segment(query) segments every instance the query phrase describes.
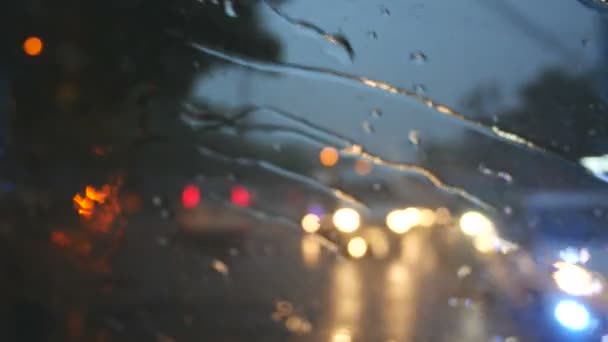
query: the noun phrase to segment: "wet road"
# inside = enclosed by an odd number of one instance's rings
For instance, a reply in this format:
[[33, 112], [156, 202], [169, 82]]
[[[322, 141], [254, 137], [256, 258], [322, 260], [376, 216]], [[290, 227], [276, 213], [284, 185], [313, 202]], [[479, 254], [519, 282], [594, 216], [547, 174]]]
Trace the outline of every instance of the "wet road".
[[132, 221], [126, 239], [127, 246], [114, 261], [113, 277], [116, 285], [100, 300], [96, 298], [89, 303], [79, 303], [80, 308], [86, 307], [89, 327], [94, 327], [112, 341], [152, 340], [165, 341], [251, 341], [493, 341], [512, 336], [525, 340], [504, 306], [499, 309], [493, 298], [498, 295], [482, 277], [484, 270], [469, 244], [451, 227], [434, 227], [414, 230], [402, 237], [390, 236], [392, 251], [380, 260], [369, 255], [356, 259], [327, 250], [318, 236], [302, 234], [281, 226], [256, 226], [245, 239], [231, 243], [208, 243], [174, 235], [167, 221], [151, 218]]

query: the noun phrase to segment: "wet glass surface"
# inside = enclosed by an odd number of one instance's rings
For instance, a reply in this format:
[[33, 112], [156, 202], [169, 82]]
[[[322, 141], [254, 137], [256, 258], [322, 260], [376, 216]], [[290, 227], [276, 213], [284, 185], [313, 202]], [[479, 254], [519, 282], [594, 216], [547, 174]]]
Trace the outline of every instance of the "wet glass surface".
[[602, 341], [607, 334], [608, 303], [605, 291], [608, 204], [608, 72], [603, 58], [607, 51], [608, 5], [602, 0], [502, 1], [357, 1], [285, 0], [101, 1], [83, 4], [66, 1], [23, 1], [13, 7], [8, 53], [1, 70], [0, 96], [7, 101], [0, 115], [0, 241], [4, 338], [8, 341], [556, 341]]

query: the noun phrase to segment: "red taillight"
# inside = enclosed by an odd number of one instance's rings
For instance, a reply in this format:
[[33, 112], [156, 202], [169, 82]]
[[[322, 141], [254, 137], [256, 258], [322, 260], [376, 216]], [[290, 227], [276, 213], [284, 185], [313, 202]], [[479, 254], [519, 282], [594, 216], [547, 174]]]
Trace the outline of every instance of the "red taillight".
[[250, 204], [251, 200], [251, 196], [249, 192], [245, 187], [241, 186], [233, 186], [231, 192], [231, 202], [235, 205], [242, 207], [248, 207]]
[[192, 208], [196, 207], [200, 203], [201, 197], [201, 195], [199, 187], [195, 185], [188, 185], [184, 187], [182, 194], [182, 205], [186, 208]]

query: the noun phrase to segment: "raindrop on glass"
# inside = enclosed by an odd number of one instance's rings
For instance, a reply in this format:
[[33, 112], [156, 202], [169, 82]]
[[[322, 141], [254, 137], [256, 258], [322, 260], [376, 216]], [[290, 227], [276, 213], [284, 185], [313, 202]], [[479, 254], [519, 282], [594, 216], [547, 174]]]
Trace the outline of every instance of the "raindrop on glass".
[[382, 112], [379, 108], [375, 108], [371, 110], [370, 115], [375, 118], [380, 118], [382, 116]]
[[379, 37], [378, 36], [376, 31], [368, 31], [367, 34], [368, 38], [374, 40], [375, 40]]
[[282, 148], [280, 144], [273, 144], [272, 148], [277, 152], [281, 152]]
[[380, 191], [382, 189], [382, 185], [379, 183], [375, 183], [372, 185], [372, 189], [375, 191]]
[[419, 145], [420, 141], [419, 139], [419, 135], [418, 131], [414, 130], [411, 130], [408, 135], [408, 139], [411, 144], [416, 146]]
[[419, 51], [415, 51], [411, 53], [410, 54], [410, 61], [418, 65], [422, 65], [423, 64], [427, 61], [427, 57], [423, 52]]
[[161, 206], [162, 204], [162, 200], [160, 196], [153, 196], [152, 201], [153, 205], [157, 207]]
[[224, 11], [227, 16], [233, 18], [237, 18], [238, 16], [234, 8], [234, 6], [232, 0], [225, 0], [224, 3]]
[[448, 305], [452, 307], [454, 307], [458, 306], [459, 302], [458, 298], [452, 297], [451, 296], [448, 300]]
[[588, 46], [589, 42], [589, 40], [587, 39], [582, 39], [581, 41], [581, 45], [584, 47]]
[[503, 209], [504, 213], [507, 215], [512, 215], [513, 211], [512, 207], [508, 206], [505, 206]]
[[160, 214], [161, 218], [166, 219], [168, 219], [170, 215], [170, 213], [168, 209], [164, 208], [162, 210], [161, 208]]
[[422, 84], [415, 84], [414, 87], [414, 92], [418, 95], [422, 95], [426, 94], [426, 86], [425, 86]]
[[368, 121], [364, 121], [362, 124], [362, 128], [365, 133], [370, 134], [374, 132], [374, 128], [372, 124]]
[[390, 16], [391, 13], [389, 9], [383, 5], [380, 5], [379, 8], [382, 15], [386, 16]]

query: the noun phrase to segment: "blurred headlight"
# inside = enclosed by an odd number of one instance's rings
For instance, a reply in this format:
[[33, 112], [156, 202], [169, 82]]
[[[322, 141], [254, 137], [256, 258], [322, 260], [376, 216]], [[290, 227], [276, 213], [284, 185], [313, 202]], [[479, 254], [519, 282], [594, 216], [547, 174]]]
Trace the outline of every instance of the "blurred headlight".
[[581, 331], [587, 329], [591, 324], [591, 314], [585, 306], [572, 300], [562, 300], [555, 305], [554, 313], [556, 320], [563, 326], [574, 331]]
[[351, 208], [342, 208], [337, 210], [336, 210], [333, 216], [333, 223], [338, 230], [345, 233], [350, 233], [356, 231], [360, 226], [361, 221], [359, 213], [355, 210]]
[[494, 225], [492, 221], [484, 215], [478, 212], [474, 211], [470, 211], [463, 214], [459, 220], [459, 224], [461, 229], [464, 234], [471, 236], [490, 235], [494, 233]]
[[600, 293], [603, 288], [602, 281], [595, 275], [591, 272], [580, 266], [570, 264], [563, 262], [558, 262], [553, 265], [557, 269], [553, 274], [553, 279], [559, 288], [566, 293], [575, 296], [591, 296]]
[[419, 209], [415, 208], [408, 208], [404, 210], [394, 210], [388, 213], [386, 217], [386, 224], [389, 229], [396, 233], [401, 234], [406, 232], [416, 225], [420, 222], [421, 213]]

